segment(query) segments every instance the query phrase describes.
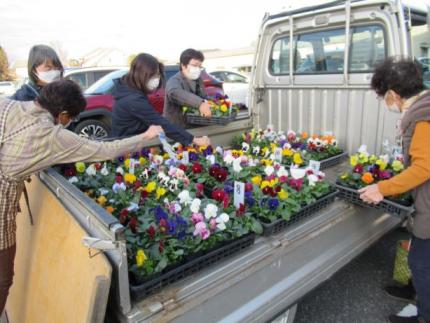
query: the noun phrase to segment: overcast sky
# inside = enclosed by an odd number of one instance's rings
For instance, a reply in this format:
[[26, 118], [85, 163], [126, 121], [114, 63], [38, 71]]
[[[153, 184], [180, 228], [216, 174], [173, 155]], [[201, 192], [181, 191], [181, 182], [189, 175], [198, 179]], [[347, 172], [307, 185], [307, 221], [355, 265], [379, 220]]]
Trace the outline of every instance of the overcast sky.
[[[10, 60], [27, 58], [30, 47], [34, 44], [60, 42], [70, 58], [77, 58], [98, 47], [112, 47], [121, 49], [128, 53], [148, 52], [164, 59], [177, 58], [183, 49], [190, 47], [201, 49], [210, 49], [214, 48], [227, 49], [246, 47], [256, 40], [259, 27], [265, 12], [276, 12], [304, 2], [297, 0], [265, 0], [261, 1], [239, 0], [158, 0], [154, 1], [130, 0], [75, 0], [71, 1], [51, 0], [0, 0], [0, 45], [5, 49]], [[325, 2], [320, 0], [307, 0], [306, 4]]]
[[[118, 48], [129, 54], [145, 51], [163, 59], [176, 59], [182, 50], [189, 47], [200, 49], [231, 49], [249, 46], [255, 40], [265, 12], [276, 12], [303, 5], [309, 5], [331, 1], [315, 0], [169, 0], [146, 1], [142, 0], [75, 0], [71, 1], [55, 0], [0, 0], [0, 45], [5, 49], [10, 61], [17, 59], [26, 59], [30, 48], [33, 44], [59, 42], [69, 58], [78, 58], [99, 47]], [[430, 0], [410, 0], [414, 3], [430, 2]]]

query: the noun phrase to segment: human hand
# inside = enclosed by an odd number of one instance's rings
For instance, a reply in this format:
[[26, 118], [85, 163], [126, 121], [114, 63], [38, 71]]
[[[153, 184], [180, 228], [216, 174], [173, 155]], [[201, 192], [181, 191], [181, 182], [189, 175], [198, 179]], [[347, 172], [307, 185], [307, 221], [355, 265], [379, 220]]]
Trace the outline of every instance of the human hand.
[[210, 143], [210, 139], [206, 136], [202, 136], [204, 137], [195, 137], [193, 140], [193, 144], [200, 146], [208, 146], [212, 143]]
[[373, 184], [360, 189], [358, 191], [360, 194], [360, 198], [365, 202], [371, 204], [375, 204], [375, 205], [382, 201], [384, 197], [380, 192], [377, 184]]
[[211, 109], [211, 104], [207, 101], [206, 100], [202, 102], [199, 107], [200, 114], [204, 117], [208, 117], [208, 118], [212, 116]]
[[164, 131], [162, 127], [161, 126], [151, 125], [147, 130], [147, 131], [143, 133], [143, 137], [145, 141], [146, 140], [152, 139], [156, 137], [160, 134], [164, 133]]

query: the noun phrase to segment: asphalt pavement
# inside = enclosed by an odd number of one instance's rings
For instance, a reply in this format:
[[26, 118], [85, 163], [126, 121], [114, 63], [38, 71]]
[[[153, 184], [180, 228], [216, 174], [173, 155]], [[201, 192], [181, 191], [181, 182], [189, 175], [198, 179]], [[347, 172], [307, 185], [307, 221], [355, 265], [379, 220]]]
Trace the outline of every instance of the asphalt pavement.
[[396, 248], [396, 241], [408, 238], [408, 234], [399, 228], [390, 232], [362, 254], [338, 272], [329, 280], [310, 293], [299, 303], [294, 323], [386, 323], [388, 315], [396, 313], [402, 309], [407, 303], [390, 298], [383, 292], [383, 287], [392, 283], [392, 277]]

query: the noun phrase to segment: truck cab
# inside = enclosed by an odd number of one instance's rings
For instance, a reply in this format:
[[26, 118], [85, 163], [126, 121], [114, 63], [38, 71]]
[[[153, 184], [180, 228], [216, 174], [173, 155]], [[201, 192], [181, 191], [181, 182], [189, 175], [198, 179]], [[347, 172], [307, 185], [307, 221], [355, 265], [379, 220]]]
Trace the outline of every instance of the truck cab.
[[[118, 221], [54, 170], [50, 169], [35, 176], [29, 188], [35, 225], [31, 227], [24, 213], [18, 220], [18, 254], [15, 271], [17, 281], [12, 288], [7, 310], [10, 322], [33, 322], [29, 313], [44, 310], [55, 313], [58, 322], [77, 322], [77, 313], [69, 309], [77, 303], [85, 314], [78, 317], [89, 322], [202, 322], [259, 322], [277, 319], [292, 322], [295, 306], [301, 299], [404, 220], [376, 210], [352, 205], [339, 199], [325, 209], [273, 236], [258, 237], [251, 248], [181, 280], [140, 301], [134, 301], [130, 296], [124, 229]], [[249, 92], [249, 110], [239, 112], [238, 119], [227, 126], [210, 126], [191, 129], [194, 135], [209, 135], [214, 145], [228, 146], [235, 135], [254, 128], [265, 128], [269, 123], [276, 130], [289, 130], [336, 134], [340, 147], [352, 154], [365, 142], [370, 152], [380, 153], [385, 140], [395, 141], [397, 115], [386, 110], [369, 86], [375, 64], [389, 56], [426, 56], [429, 22], [427, 7], [410, 6], [400, 1], [382, 0], [358, 1], [335, 1], [322, 5], [266, 15], [261, 24]], [[345, 162], [326, 171], [326, 177], [332, 180], [349, 165]], [[56, 259], [60, 254], [62, 259], [51, 266], [42, 266], [39, 259]], [[69, 242], [77, 250], [72, 258], [63, 252]], [[73, 224], [81, 229], [68, 232], [70, 225], [56, 226], [58, 221]], [[423, 29], [427, 37], [419, 40], [417, 29]], [[87, 282], [87, 289], [78, 281], [83, 273]], [[54, 267], [57, 272], [64, 270], [68, 275], [51, 274]], [[51, 291], [64, 285], [64, 293]], [[41, 196], [51, 201], [43, 204]], [[17, 305], [26, 303], [25, 311]], [[48, 243], [45, 248], [38, 240]]]

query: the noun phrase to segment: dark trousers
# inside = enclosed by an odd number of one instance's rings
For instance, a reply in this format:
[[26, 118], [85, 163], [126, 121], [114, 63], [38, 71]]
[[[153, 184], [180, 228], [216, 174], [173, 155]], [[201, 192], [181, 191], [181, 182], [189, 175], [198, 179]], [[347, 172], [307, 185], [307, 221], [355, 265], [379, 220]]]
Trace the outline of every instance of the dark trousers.
[[417, 295], [417, 301], [418, 315], [425, 319], [428, 322], [430, 322], [430, 239], [420, 239], [413, 236], [408, 258], [408, 262], [412, 275], [412, 279]]
[[13, 281], [14, 269], [14, 261], [16, 250], [16, 244], [14, 246], [6, 249], [0, 250], [0, 316], [3, 311], [5, 306], [8, 294]]

